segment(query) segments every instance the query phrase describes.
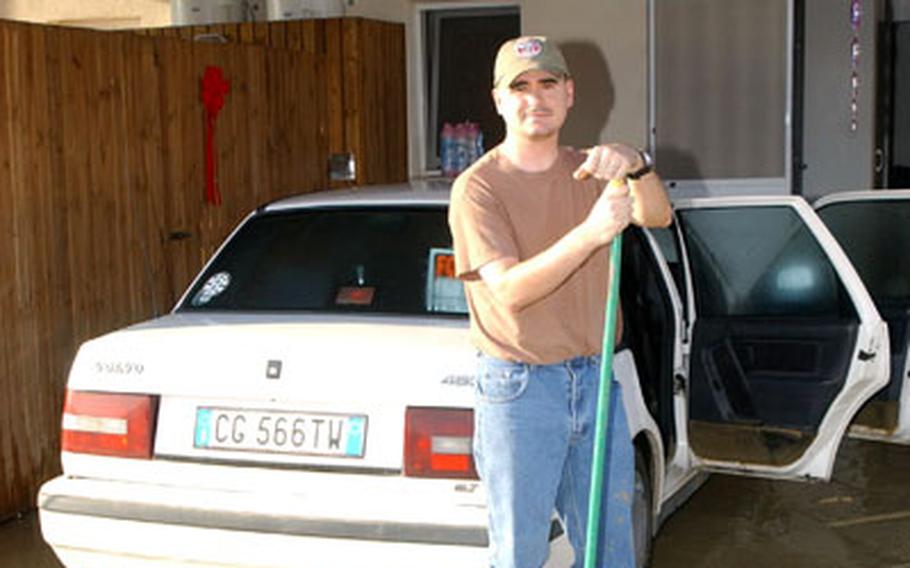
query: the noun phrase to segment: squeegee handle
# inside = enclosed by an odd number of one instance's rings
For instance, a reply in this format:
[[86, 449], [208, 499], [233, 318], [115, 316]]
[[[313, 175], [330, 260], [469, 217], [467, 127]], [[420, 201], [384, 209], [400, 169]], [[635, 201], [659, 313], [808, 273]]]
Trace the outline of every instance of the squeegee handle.
[[[614, 237], [611, 245], [610, 260], [610, 276], [609, 289], [605, 309], [605, 325], [601, 359], [600, 376], [597, 404], [591, 478], [591, 488], [589, 496], [584, 568], [596, 568], [601, 505], [604, 489], [604, 466], [607, 456], [607, 432], [610, 419], [610, 404], [613, 358], [616, 335], [616, 324], [619, 301], [619, 286], [621, 270], [622, 248], [622, 232]], [[610, 185], [624, 182], [612, 180]]]

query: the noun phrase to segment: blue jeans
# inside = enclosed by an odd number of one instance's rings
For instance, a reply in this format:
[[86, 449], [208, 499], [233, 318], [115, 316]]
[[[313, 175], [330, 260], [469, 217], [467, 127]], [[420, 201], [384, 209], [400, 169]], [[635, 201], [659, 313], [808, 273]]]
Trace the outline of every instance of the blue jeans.
[[[551, 365], [534, 365], [511, 362], [479, 355], [476, 387], [474, 454], [477, 468], [488, 494], [491, 564], [496, 568], [538, 568], [544, 564], [549, 552], [549, 536], [553, 510], [560, 515], [575, 553], [575, 567], [583, 567], [600, 362], [600, 357], [580, 357]], [[598, 565], [613, 568], [635, 568], [635, 555], [631, 514], [634, 486], [634, 453], [618, 382], [614, 381], [611, 388], [611, 421], [608, 427], [609, 447], [601, 512]]]

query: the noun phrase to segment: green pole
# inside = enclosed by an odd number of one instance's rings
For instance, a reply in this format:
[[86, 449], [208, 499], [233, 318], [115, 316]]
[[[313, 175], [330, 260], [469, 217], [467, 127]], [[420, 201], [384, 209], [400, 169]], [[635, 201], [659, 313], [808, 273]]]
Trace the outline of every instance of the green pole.
[[589, 503], [584, 568], [595, 568], [597, 553], [600, 518], [600, 505], [604, 489], [604, 464], [608, 449], [606, 435], [610, 417], [610, 399], [617, 313], [619, 302], [619, 287], [621, 268], [622, 236], [620, 232], [612, 241], [610, 259], [611, 274], [609, 290], [605, 307], [606, 313], [600, 372], [600, 380], [595, 427], [593, 457]]

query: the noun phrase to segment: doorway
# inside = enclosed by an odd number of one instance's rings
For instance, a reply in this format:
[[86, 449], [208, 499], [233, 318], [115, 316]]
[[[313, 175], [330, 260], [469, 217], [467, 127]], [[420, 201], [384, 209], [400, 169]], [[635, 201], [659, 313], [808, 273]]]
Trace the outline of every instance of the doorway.
[[910, 188], [910, 0], [886, 0], [879, 27], [877, 53], [878, 79], [876, 101], [876, 129], [875, 186], [879, 188]]
[[504, 134], [503, 124], [494, 107], [491, 96], [493, 63], [499, 46], [506, 40], [521, 34], [519, 6], [495, 6], [437, 9], [427, 8], [422, 14], [424, 93], [426, 103], [424, 172], [440, 169], [439, 137], [444, 124], [470, 121], [479, 124], [486, 150], [500, 142]]

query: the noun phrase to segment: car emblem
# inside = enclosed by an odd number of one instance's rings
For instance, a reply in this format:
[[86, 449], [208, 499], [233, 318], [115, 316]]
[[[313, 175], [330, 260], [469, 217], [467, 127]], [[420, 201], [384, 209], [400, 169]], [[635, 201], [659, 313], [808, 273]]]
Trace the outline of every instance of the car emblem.
[[266, 375], [266, 379], [281, 379], [282, 362], [279, 360], [269, 360], [267, 364]]

